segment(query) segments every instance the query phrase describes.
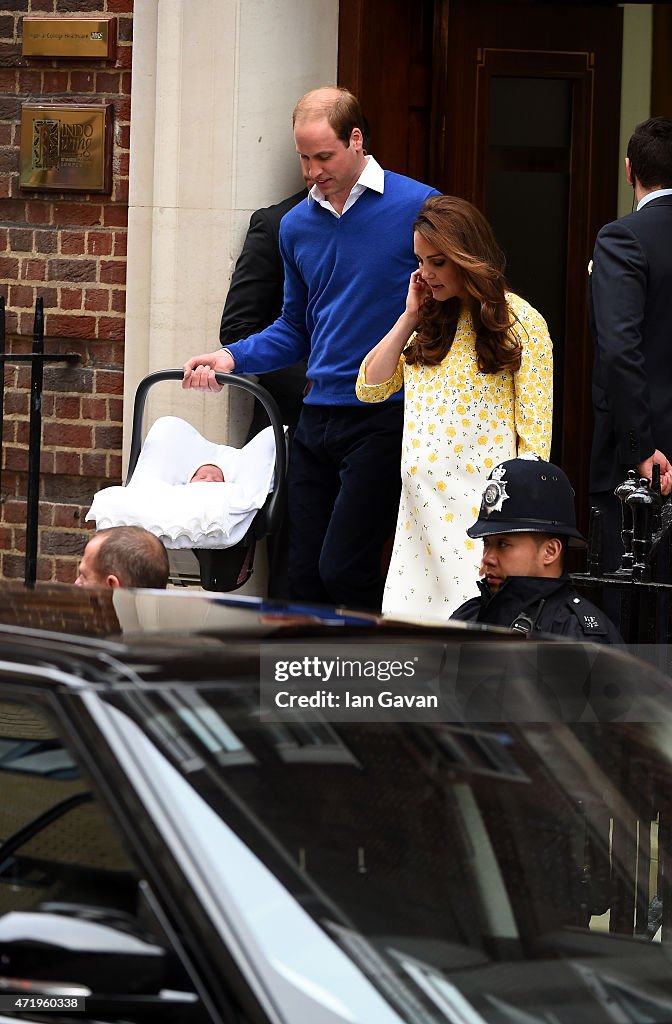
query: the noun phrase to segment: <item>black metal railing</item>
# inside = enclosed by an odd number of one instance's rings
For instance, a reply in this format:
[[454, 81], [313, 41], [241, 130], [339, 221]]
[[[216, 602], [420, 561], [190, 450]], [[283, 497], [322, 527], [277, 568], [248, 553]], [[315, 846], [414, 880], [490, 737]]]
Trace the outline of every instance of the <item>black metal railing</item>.
[[603, 543], [603, 517], [599, 509], [592, 509], [587, 554], [587, 572], [572, 574], [572, 580], [579, 589], [588, 592], [593, 601], [608, 611], [615, 620], [625, 641], [630, 644], [670, 644], [672, 640], [672, 567], [670, 563], [670, 540], [672, 525], [672, 497], [662, 497], [660, 482], [660, 467], [654, 464], [651, 483], [630, 470], [626, 478], [614, 491], [621, 503], [621, 540], [623, 548], [620, 566], [613, 572], [604, 572]]
[[[6, 334], [5, 299], [0, 295], [0, 364], [4, 370], [6, 364], [29, 362], [31, 367], [29, 434], [26, 510], [26, 546], [24, 580], [26, 586], [33, 588], [37, 574], [40, 464], [42, 432], [42, 408], [43, 370], [45, 362], [76, 363], [80, 357], [75, 353], [50, 354], [44, 352], [44, 319], [43, 298], [37, 297], [35, 306], [32, 348], [30, 353], [6, 353]], [[0, 390], [0, 454], [4, 443], [4, 375], [3, 371], [3, 386]], [[2, 462], [0, 458], [0, 489], [2, 481]]]

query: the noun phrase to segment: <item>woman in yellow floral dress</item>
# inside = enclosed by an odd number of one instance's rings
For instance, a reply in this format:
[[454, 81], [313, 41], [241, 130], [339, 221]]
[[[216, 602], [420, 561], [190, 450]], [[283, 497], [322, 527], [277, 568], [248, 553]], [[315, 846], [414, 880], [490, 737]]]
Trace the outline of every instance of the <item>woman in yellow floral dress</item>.
[[512, 457], [528, 454], [549, 459], [552, 415], [552, 345], [544, 318], [524, 300], [506, 290], [503, 255], [485, 218], [473, 205], [458, 197], [442, 196], [427, 199], [414, 226], [414, 243], [419, 269], [411, 275], [405, 311], [390, 332], [369, 353], [362, 364], [355, 389], [361, 401], [379, 402], [405, 387], [405, 417], [402, 453], [402, 494], [392, 556], [386, 583], [383, 611], [390, 615], [445, 619], [474, 593], [481, 551], [465, 532], [477, 516], [484, 482], [493, 466]]

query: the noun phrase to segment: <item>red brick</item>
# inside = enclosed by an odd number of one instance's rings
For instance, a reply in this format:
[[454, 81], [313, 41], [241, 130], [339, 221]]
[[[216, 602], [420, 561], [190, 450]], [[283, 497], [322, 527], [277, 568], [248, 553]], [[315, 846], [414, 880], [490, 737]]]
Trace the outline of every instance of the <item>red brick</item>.
[[46, 261], [42, 259], [23, 259], [21, 267], [21, 280], [46, 281]]
[[41, 90], [42, 78], [42, 73], [40, 69], [23, 69], [19, 74], [19, 90], [21, 94], [39, 95]]
[[84, 545], [84, 539], [80, 531], [60, 530], [43, 530], [41, 533], [41, 551], [46, 554], [68, 554], [79, 555], [83, 549]]
[[16, 252], [31, 252], [33, 248], [33, 230], [24, 228], [9, 228], [10, 248]]
[[81, 93], [92, 92], [95, 86], [95, 75], [93, 71], [71, 71], [70, 83], [72, 91]]
[[47, 422], [43, 424], [43, 442], [45, 446], [77, 448], [92, 448], [92, 427], [79, 424]]
[[82, 456], [82, 472], [86, 477], [104, 479], [107, 477], [107, 455], [99, 452], [85, 452]]
[[119, 289], [112, 290], [112, 297], [111, 308], [113, 312], [124, 313], [126, 308], [126, 291]]
[[14, 424], [14, 436], [17, 443], [27, 447], [29, 443], [29, 420], [17, 420]]
[[83, 259], [52, 259], [48, 265], [48, 280], [76, 282], [95, 282], [97, 268], [95, 260]]
[[98, 256], [108, 256], [112, 254], [114, 235], [109, 231], [90, 231], [87, 236], [87, 249], [90, 254]]
[[78, 575], [78, 562], [74, 558], [58, 557], [58, 556], [53, 559], [55, 565], [53, 578], [55, 582], [66, 583], [73, 584]]
[[49, 69], [45, 69], [42, 74], [42, 93], [56, 93], [65, 94], [68, 90], [69, 73], [66, 71]]
[[6, 251], [8, 247], [9, 234], [9, 230], [5, 227], [0, 227], [0, 251]]
[[42, 476], [49, 475], [53, 475], [54, 471], [54, 459], [55, 457], [53, 452], [47, 452], [41, 451], [40, 456], [40, 472]]
[[64, 310], [81, 310], [82, 306], [82, 300], [83, 294], [81, 289], [75, 288], [60, 288], [60, 307]]
[[100, 282], [107, 284], [126, 284], [126, 273], [127, 267], [125, 261], [115, 261], [101, 260], [100, 267]]
[[11, 390], [6, 390], [4, 400], [4, 411], [6, 416], [13, 415], [23, 415], [27, 416], [29, 411], [29, 397], [27, 392], [23, 392]]
[[103, 208], [96, 203], [75, 203], [59, 202], [54, 205], [54, 220], [58, 225], [93, 226], [101, 224]]
[[[26, 472], [28, 467], [28, 450], [5, 446], [5, 468], [10, 471]], [[6, 510], [4, 517], [6, 521], [17, 521], [8, 519]]]
[[60, 250], [62, 254], [69, 255], [83, 255], [86, 251], [86, 237], [84, 232], [76, 231], [72, 232], [68, 231], [62, 231], [60, 238]]
[[15, 308], [34, 308], [35, 300], [34, 288], [27, 286], [12, 286], [9, 290], [9, 305]]
[[0, 548], [6, 550], [12, 546], [13, 542], [13, 533], [14, 531], [6, 527], [2, 527], [0, 530]]
[[41, 406], [43, 417], [54, 417], [55, 400], [56, 396], [50, 393], [43, 391]]
[[113, 197], [116, 202], [128, 205], [129, 191], [129, 184], [127, 179], [123, 178], [117, 178], [115, 181], [113, 193]]
[[91, 419], [99, 422], [107, 419], [107, 403], [117, 399], [108, 399], [93, 397], [95, 398], [83, 398], [81, 401], [81, 415], [82, 419]]
[[18, 169], [18, 151], [13, 147], [7, 146], [0, 148], [0, 171], [7, 172], [11, 172]]
[[107, 5], [107, 13], [126, 14], [133, 14], [133, 0], [108, 0]]
[[3, 576], [8, 579], [20, 579], [24, 577], [25, 559], [17, 555], [4, 553], [2, 557], [2, 564]]
[[80, 523], [83, 518], [81, 506], [72, 504], [54, 504], [54, 513], [53, 524], [57, 527], [79, 527]]
[[97, 328], [97, 337], [106, 340], [114, 340], [123, 341], [125, 334], [125, 319], [121, 317], [114, 318], [101, 316], [98, 321]]
[[47, 225], [51, 223], [51, 204], [46, 202], [34, 201], [28, 201], [26, 205], [26, 218], [29, 223], [35, 226], [40, 225]]
[[78, 476], [81, 472], [81, 457], [79, 452], [71, 451], [58, 451], [54, 453], [54, 473], [57, 475], [67, 475]]
[[118, 67], [131, 68], [132, 64], [132, 47], [129, 45], [120, 45], [117, 49], [117, 55], [116, 66]]
[[11, 176], [0, 174], [0, 200], [4, 199], [10, 196], [12, 192], [12, 187]]
[[37, 561], [36, 582], [41, 583], [51, 582], [53, 578], [53, 566], [54, 560], [43, 555], [39, 555]]
[[81, 411], [81, 399], [76, 396], [55, 396], [54, 418], [59, 419], [80, 419]]
[[96, 344], [91, 349], [91, 362], [97, 367], [109, 367], [114, 369], [119, 368], [123, 365], [123, 343], [119, 342], [98, 340]]
[[127, 256], [127, 232], [123, 231], [116, 231], [114, 234], [114, 256]]
[[115, 174], [126, 179], [129, 173], [129, 155], [128, 151], [122, 151], [117, 153], [114, 163], [114, 170]]
[[[21, 364], [16, 367], [15, 386], [26, 390], [30, 388], [31, 375], [31, 371], [29, 366], [25, 364]], [[30, 350], [30, 345], [27, 340], [22, 350], [26, 352]], [[27, 334], [32, 334], [32, 328], [30, 332], [24, 332]]]
[[32, 337], [34, 322], [34, 317], [33, 313], [27, 313], [23, 312], [18, 314], [18, 325], [17, 329], [20, 334], [27, 336], [31, 335]]
[[0, 203], [0, 221], [17, 225], [25, 224], [25, 205], [23, 200], [3, 199]]
[[97, 450], [105, 450], [110, 449], [114, 450], [121, 449], [123, 440], [121, 426], [104, 426], [94, 427], [94, 443], [93, 447]]
[[58, 231], [54, 229], [47, 230], [35, 230], [35, 249], [37, 253], [54, 254], [58, 251]]
[[38, 512], [38, 521], [41, 526], [52, 526], [54, 522], [54, 510], [55, 506], [51, 503], [41, 501]]
[[112, 422], [116, 422], [121, 423], [123, 419], [123, 400], [119, 398], [108, 398], [108, 419]]
[[16, 258], [0, 257], [0, 278], [17, 279], [19, 275], [19, 262]]
[[75, 315], [68, 315], [48, 314], [45, 318], [45, 330], [50, 336], [94, 339], [96, 326], [95, 318]]
[[5, 93], [12, 93], [16, 92], [16, 71], [8, 69], [0, 69], [0, 92]]
[[122, 479], [122, 458], [120, 454], [110, 454], [109, 457], [108, 480], [108, 485], [112, 485], [116, 483], [121, 483]]
[[100, 394], [123, 395], [123, 372], [110, 370], [95, 370], [94, 394]]
[[104, 223], [106, 227], [127, 227], [128, 221], [128, 210], [127, 206], [110, 204], [106, 204], [104, 208]]
[[122, 150], [130, 150], [130, 125], [117, 123], [115, 126], [115, 138], [117, 147]]
[[108, 312], [110, 305], [110, 291], [103, 289], [95, 289], [87, 288], [84, 295], [84, 308], [89, 311]]
[[120, 86], [120, 73], [117, 71], [99, 71], [96, 76], [96, 92], [101, 93], [116, 95], [121, 91]]

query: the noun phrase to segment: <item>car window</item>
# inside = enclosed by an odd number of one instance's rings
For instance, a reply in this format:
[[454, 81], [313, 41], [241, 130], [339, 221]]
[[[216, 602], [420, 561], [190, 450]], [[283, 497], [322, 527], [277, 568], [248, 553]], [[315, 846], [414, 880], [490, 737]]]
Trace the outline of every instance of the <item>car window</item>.
[[[671, 1021], [672, 987], [667, 950], [670, 855], [669, 793], [672, 788], [672, 752], [668, 724], [528, 722], [515, 724], [398, 723], [344, 723], [293, 731], [261, 720], [254, 702], [233, 699], [230, 685], [218, 691], [212, 683], [195, 698], [191, 688], [187, 706], [200, 722], [226, 721], [228, 742], [240, 755], [233, 761], [207, 747], [180, 708], [180, 690], [153, 697], [155, 713], [161, 716], [163, 749], [190, 784], [337, 945], [351, 957], [406, 1021], [424, 1019], [408, 992], [414, 992], [432, 1020], [517, 1021]], [[301, 758], [287, 758], [288, 744], [300, 746]], [[156, 736], [151, 713], [142, 726]], [[325, 746], [340, 754], [325, 758]]]
[[[49, 716], [38, 702], [0, 700], [0, 991], [62, 993], [64, 982], [69, 993], [82, 995], [98, 1021], [146, 1021], [147, 1005], [134, 1014], [132, 998], [155, 1004], [156, 1019], [173, 1019], [174, 1001], [193, 1012], [188, 1021], [211, 1020], [197, 1014], [199, 1002], [189, 978], [154, 913], [155, 900], [146, 881], [129, 854], [116, 822], [102, 805]], [[163, 978], [170, 978], [170, 1006], [163, 1000]], [[105, 1000], [124, 997], [128, 1004], [120, 1011]], [[25, 1021], [29, 1003], [18, 1013]], [[56, 1011], [48, 1019], [59, 1019]]]

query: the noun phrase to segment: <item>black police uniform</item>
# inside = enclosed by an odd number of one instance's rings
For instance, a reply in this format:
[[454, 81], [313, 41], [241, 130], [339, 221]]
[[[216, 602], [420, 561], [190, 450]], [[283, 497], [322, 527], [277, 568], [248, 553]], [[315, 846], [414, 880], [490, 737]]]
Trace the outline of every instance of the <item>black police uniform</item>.
[[[572, 585], [567, 574], [558, 578], [513, 576], [506, 579], [494, 594], [485, 583], [479, 581], [480, 596], [466, 602], [451, 615], [452, 619], [509, 627], [530, 638], [541, 633], [551, 633], [577, 641], [591, 640], [602, 644], [623, 644], [621, 636], [606, 614], [580, 595]], [[539, 459], [517, 458], [502, 463], [493, 469], [486, 484], [477, 521], [466, 532], [473, 539], [508, 533], [540, 533], [554, 537], [583, 539], [576, 526], [573, 488], [563, 470], [551, 463]]]
[[493, 594], [484, 581], [478, 581], [480, 596], [465, 602], [451, 615], [452, 619], [513, 628], [532, 639], [538, 633], [551, 633], [578, 641], [588, 640], [604, 644], [620, 644], [624, 642], [614, 625], [602, 611], [579, 594], [566, 574], [558, 578], [508, 577]]

